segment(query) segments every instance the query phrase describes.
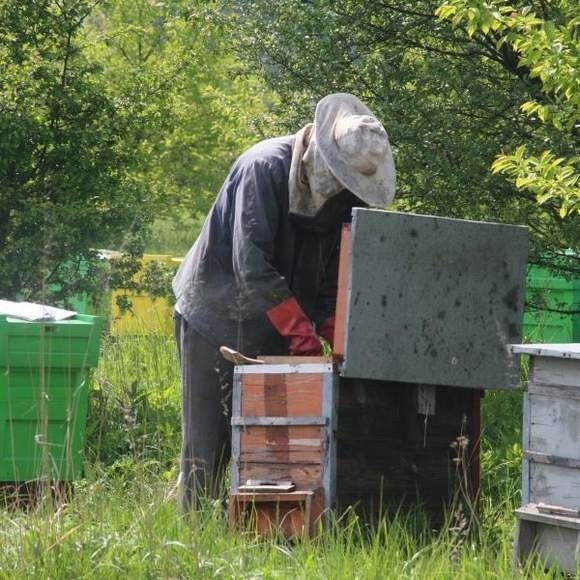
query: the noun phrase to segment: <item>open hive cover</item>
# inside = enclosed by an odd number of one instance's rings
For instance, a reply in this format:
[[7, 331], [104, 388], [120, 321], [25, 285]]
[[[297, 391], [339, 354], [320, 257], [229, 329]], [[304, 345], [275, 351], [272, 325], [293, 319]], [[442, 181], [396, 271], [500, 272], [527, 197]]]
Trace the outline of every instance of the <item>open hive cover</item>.
[[509, 351], [509, 344], [521, 342], [528, 243], [527, 227], [355, 208], [353, 215], [346, 308], [343, 376], [357, 378], [480, 388], [514, 388], [519, 379], [519, 358]]

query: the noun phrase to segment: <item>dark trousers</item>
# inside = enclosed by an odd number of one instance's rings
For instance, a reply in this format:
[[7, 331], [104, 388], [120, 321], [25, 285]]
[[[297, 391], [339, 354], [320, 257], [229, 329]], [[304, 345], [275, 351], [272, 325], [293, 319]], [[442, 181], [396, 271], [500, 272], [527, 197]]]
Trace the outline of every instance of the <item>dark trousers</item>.
[[199, 494], [207, 494], [216, 498], [221, 490], [224, 471], [230, 461], [231, 447], [230, 422], [233, 366], [220, 355], [218, 347], [210, 342], [193, 329], [181, 315], [175, 312], [175, 332], [180, 358], [182, 382], [182, 449], [181, 453], [179, 485], [181, 507], [185, 512], [196, 505]]

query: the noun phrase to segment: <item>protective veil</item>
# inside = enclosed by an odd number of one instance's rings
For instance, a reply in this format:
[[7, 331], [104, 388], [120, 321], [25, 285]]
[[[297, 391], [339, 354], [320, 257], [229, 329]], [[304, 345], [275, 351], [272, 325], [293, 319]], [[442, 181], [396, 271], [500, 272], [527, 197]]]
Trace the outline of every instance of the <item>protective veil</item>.
[[311, 218], [315, 217], [329, 200], [345, 189], [344, 185], [336, 179], [323, 157], [316, 143], [316, 137], [313, 125], [309, 124], [297, 133], [295, 145], [293, 151], [289, 177], [289, 209], [291, 214], [302, 217]]

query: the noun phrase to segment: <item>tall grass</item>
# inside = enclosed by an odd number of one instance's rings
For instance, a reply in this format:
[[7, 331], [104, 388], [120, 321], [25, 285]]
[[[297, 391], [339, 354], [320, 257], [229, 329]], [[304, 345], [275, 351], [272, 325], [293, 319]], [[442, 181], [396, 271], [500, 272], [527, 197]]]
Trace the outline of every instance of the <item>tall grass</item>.
[[176, 474], [176, 462], [181, 444], [180, 433], [181, 400], [179, 366], [175, 343], [173, 337], [157, 334], [146, 334], [135, 336], [119, 334], [106, 337], [99, 366], [93, 378], [89, 411], [87, 457], [91, 464], [100, 463], [113, 472], [130, 477], [135, 465], [143, 462], [150, 469], [169, 478]]
[[512, 567], [513, 510], [519, 501], [519, 477], [521, 450], [519, 446], [519, 393], [499, 393], [487, 396], [484, 403], [483, 486], [480, 513], [472, 521], [451, 513], [448, 526], [436, 533], [419, 523], [422, 518], [404, 514], [369, 529], [351, 513], [337, 517], [316, 540], [291, 543], [278, 539], [260, 539], [249, 533], [230, 533], [222, 502], [205, 501], [200, 510], [185, 518], [177, 511], [174, 488], [180, 441], [180, 387], [178, 363], [173, 338], [161, 336], [121, 337], [106, 338], [99, 367], [93, 378], [89, 416], [86, 478], [75, 484], [75, 492], [67, 505], [58, 506], [48, 500], [29, 513], [16, 509], [0, 509], [0, 578], [11, 578], [325, 578], [475, 578], [554, 577], [533, 560], [521, 571]]
[[401, 516], [393, 521], [384, 521], [372, 530], [366, 529], [353, 515], [334, 522], [319, 539], [292, 544], [274, 539], [262, 540], [250, 534], [233, 534], [228, 531], [221, 503], [206, 502], [201, 509], [189, 518], [179, 517], [171, 493], [171, 487], [139, 465], [135, 478], [128, 484], [121, 479], [95, 470], [78, 486], [70, 505], [57, 511], [44, 507], [31, 514], [10, 511], [0, 512], [0, 578], [43, 577], [48, 578], [311, 578], [479, 578], [550, 577], [537, 562], [530, 562], [522, 572], [514, 570], [511, 563], [512, 521], [508, 513], [499, 510], [494, 514], [486, 514], [481, 529], [468, 537], [460, 538], [450, 529], [435, 535], [426, 530], [416, 531], [410, 521]]

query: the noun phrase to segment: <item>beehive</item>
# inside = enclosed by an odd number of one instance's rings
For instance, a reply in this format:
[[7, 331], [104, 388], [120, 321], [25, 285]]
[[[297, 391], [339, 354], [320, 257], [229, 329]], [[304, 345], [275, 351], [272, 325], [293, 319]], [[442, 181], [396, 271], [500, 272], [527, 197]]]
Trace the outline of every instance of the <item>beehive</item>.
[[341, 513], [351, 505], [364, 519], [375, 520], [380, 515], [418, 509], [429, 515], [432, 525], [436, 527], [443, 523], [445, 514], [456, 499], [470, 504], [479, 492], [480, 409], [481, 392], [468, 388], [434, 386], [340, 378], [338, 420], [336, 435], [337, 457], [337, 507]]
[[[246, 525], [249, 518], [258, 532], [265, 533], [271, 525], [278, 527], [288, 536], [307, 535], [334, 501], [336, 453], [333, 431], [336, 419], [336, 376], [332, 363], [321, 357], [274, 357], [265, 359], [266, 364], [235, 367], [232, 413], [232, 492], [230, 498], [230, 520], [233, 525]], [[242, 493], [238, 488], [248, 480], [291, 481], [297, 486], [294, 492], [276, 494]]]
[[[439, 523], [458, 492], [465, 498], [478, 495], [479, 480], [480, 401], [484, 388], [516, 388], [519, 376], [519, 358], [509, 351], [509, 343], [521, 339], [527, 242], [526, 228], [357, 208], [353, 212], [352, 228], [345, 227], [341, 241], [334, 343], [334, 366], [322, 361], [279, 360], [277, 364], [238, 368], [234, 392], [232, 521], [239, 522], [249, 504], [256, 512], [256, 527], [292, 520], [282, 502], [258, 509], [259, 496], [252, 494], [243, 499], [238, 493], [238, 485], [247, 479], [290, 479], [298, 483], [298, 491], [312, 493], [308, 502], [305, 496], [296, 510], [306, 512], [310, 500], [314, 521], [326, 507], [351, 508], [371, 516], [408, 507], [420, 507], [431, 515], [433, 524]], [[308, 527], [300, 517], [284, 533], [293, 534]], [[306, 368], [310, 364], [322, 364], [317, 372]]]
[[574, 574], [580, 564], [580, 344], [532, 344], [514, 346], [512, 352], [531, 355], [531, 373], [524, 399], [522, 498], [523, 506], [515, 512], [518, 522], [514, 549], [516, 559], [521, 561], [532, 552], [537, 552], [544, 560], [547, 566], [557, 565], [569, 573]]
[[101, 323], [97, 317], [83, 315], [57, 322], [30, 322], [0, 314], [0, 482], [23, 482], [47, 478], [57, 481], [72, 481], [82, 475], [90, 370], [97, 365], [99, 352]]

